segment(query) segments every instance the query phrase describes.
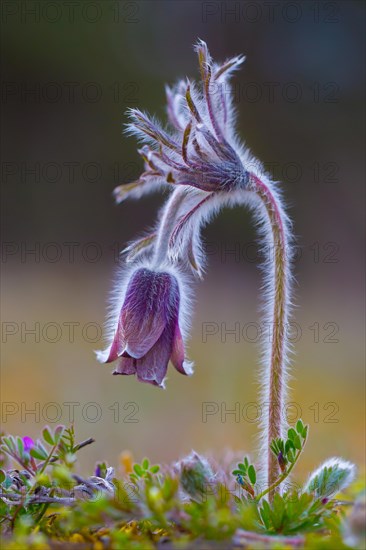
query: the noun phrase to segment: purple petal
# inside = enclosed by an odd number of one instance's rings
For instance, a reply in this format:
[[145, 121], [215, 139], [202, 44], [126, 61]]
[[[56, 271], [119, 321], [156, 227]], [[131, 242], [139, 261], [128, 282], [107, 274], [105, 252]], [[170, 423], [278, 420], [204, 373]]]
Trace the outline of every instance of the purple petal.
[[153, 347], [145, 356], [137, 360], [136, 367], [138, 380], [142, 382], [146, 382], [160, 387], [164, 387], [163, 382], [165, 378], [172, 349], [173, 341], [173, 334], [171, 329], [167, 328]]
[[173, 346], [171, 355], [170, 359], [177, 371], [184, 375], [191, 375], [193, 372], [192, 364], [185, 361], [185, 353], [184, 344], [178, 323], [176, 323], [174, 335]]
[[[119, 337], [124, 349], [128, 355], [137, 359], [143, 358], [159, 339], [170, 320], [177, 317], [179, 304], [179, 292], [177, 280], [167, 273], [153, 272], [147, 269], [139, 269], [132, 278], [127, 289], [126, 297], [121, 311], [120, 322], [121, 331]], [[121, 353], [121, 345], [118, 352]]]
[[136, 374], [136, 359], [133, 358], [121, 357], [118, 361], [115, 369], [112, 374], [115, 375], [131, 375]]
[[112, 343], [109, 349], [104, 352], [98, 352], [98, 359], [104, 363], [108, 363], [114, 361], [122, 354], [124, 349], [125, 343], [122, 336], [121, 322], [119, 319], [116, 332]]
[[24, 450], [27, 451], [31, 450], [34, 446], [34, 442], [33, 439], [28, 436], [26, 436], [22, 438], [23, 443], [24, 447]]

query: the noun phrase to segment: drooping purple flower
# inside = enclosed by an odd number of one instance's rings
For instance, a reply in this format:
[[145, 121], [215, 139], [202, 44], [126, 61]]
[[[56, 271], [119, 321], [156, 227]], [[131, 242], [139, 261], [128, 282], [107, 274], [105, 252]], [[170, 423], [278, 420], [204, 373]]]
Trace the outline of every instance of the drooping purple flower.
[[117, 316], [111, 344], [107, 350], [98, 354], [99, 361], [107, 363], [117, 361], [116, 369], [112, 374], [119, 375], [131, 375], [135, 374], [140, 381], [163, 387], [169, 360], [180, 373], [187, 375], [192, 374], [192, 366], [185, 361], [185, 353], [183, 339], [180, 326], [180, 314], [181, 300], [179, 284], [176, 276], [167, 271], [157, 271], [143, 266], [134, 271], [129, 280], [125, 293], [122, 306]]

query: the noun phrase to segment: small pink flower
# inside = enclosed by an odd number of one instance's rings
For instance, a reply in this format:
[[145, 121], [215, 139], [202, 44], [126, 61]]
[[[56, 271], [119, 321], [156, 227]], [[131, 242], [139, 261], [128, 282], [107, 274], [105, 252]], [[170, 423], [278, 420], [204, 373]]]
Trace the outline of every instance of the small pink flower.
[[122, 305], [114, 328], [112, 343], [106, 351], [98, 353], [98, 360], [106, 363], [118, 361], [113, 375], [137, 375], [138, 380], [163, 387], [169, 361], [173, 363], [174, 367], [182, 374], [188, 375], [192, 373], [192, 366], [185, 361], [184, 345], [179, 322], [181, 302], [179, 284], [176, 276], [166, 271], [154, 271], [145, 267], [141, 267], [134, 271], [129, 280]]
[[29, 452], [34, 446], [34, 442], [33, 439], [28, 436], [26, 436], [22, 438], [23, 443], [25, 452]]

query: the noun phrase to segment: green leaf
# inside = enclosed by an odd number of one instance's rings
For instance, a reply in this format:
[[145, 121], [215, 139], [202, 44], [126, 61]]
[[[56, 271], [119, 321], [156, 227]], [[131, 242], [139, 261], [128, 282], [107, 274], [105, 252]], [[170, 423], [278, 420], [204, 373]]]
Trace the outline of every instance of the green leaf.
[[248, 475], [250, 480], [253, 486], [256, 482], [256, 473], [255, 469], [253, 465], [250, 465], [248, 469]]
[[179, 486], [179, 482], [178, 479], [168, 478], [166, 478], [161, 488], [164, 500], [167, 501], [171, 500], [174, 496], [178, 490]]
[[285, 444], [284, 440], [280, 438], [277, 438], [273, 440], [270, 446], [271, 450], [277, 457], [280, 452], [284, 455], [285, 453]]
[[69, 427], [71, 428], [66, 428], [62, 436], [62, 443], [66, 448], [67, 452], [74, 452], [75, 442], [75, 435], [73, 426]]
[[43, 438], [49, 445], [54, 446], [55, 442], [51, 434], [51, 432], [48, 426], [46, 426], [43, 430], [42, 432]]
[[289, 450], [287, 454], [287, 460], [288, 458], [289, 462], [294, 463], [295, 461], [295, 455], [293, 451], [291, 450]]
[[270, 528], [270, 520], [271, 510], [269, 505], [267, 501], [263, 499], [262, 503], [262, 507], [260, 510], [260, 514], [264, 524], [267, 530], [271, 529]]
[[232, 471], [232, 475], [237, 476], [237, 475], [241, 475], [243, 476], [245, 475], [243, 471], [238, 469], [236, 469]]
[[154, 465], [150, 467], [150, 472], [154, 474], [159, 472], [160, 470], [160, 466], [158, 465]]
[[244, 464], [246, 469], [248, 469], [249, 465], [249, 461], [247, 457], [244, 457]]
[[139, 464], [135, 464], [134, 463], [133, 468], [136, 474], [140, 477], [142, 477], [144, 473], [144, 472], [142, 468]]
[[299, 419], [296, 424], [296, 430], [302, 437], [303, 435], [304, 426], [303, 423], [301, 419]]
[[270, 528], [270, 520], [269, 516], [264, 508], [261, 508], [260, 510], [260, 514], [265, 527], [268, 531]]
[[238, 463], [238, 467], [242, 472], [246, 472], [247, 470], [247, 466], [244, 466], [246, 465], [242, 463]]
[[293, 440], [294, 446], [295, 444], [296, 449], [301, 450], [302, 448], [302, 444], [299, 436], [296, 433], [296, 437]]
[[291, 449], [295, 450], [295, 446], [293, 442], [289, 438], [286, 442], [285, 447], [285, 454], [286, 456]]
[[142, 467], [144, 470], [148, 470], [149, 466], [149, 464], [150, 464], [148, 459], [146, 458], [144, 458], [142, 462]]
[[39, 447], [35, 447], [30, 450], [30, 455], [34, 458], [41, 460], [46, 460], [48, 457], [48, 455], [44, 448]]
[[0, 482], [1, 484], [5, 481], [6, 477], [6, 475], [4, 471], [2, 470], [0, 470]]
[[60, 425], [55, 429], [54, 436], [54, 440], [55, 444], [59, 443], [59, 442], [63, 435], [65, 430], [65, 426], [61, 425]]
[[294, 441], [295, 438], [299, 436], [297, 434], [295, 430], [296, 429], [290, 428], [288, 431], [288, 438], [293, 441]]
[[3, 437], [3, 442], [8, 446], [9, 450], [13, 451], [14, 452], [16, 451], [16, 447], [15, 438], [12, 436], [8, 436], [10, 437]]
[[270, 449], [275, 456], [277, 456], [279, 453], [277, 448], [275, 444], [273, 443], [270, 445]]
[[276, 458], [281, 452], [284, 456], [285, 454], [285, 445], [284, 441], [280, 438], [275, 438], [270, 445], [270, 446], [271, 451], [275, 454]]
[[18, 451], [20, 456], [22, 456], [24, 451], [24, 445], [22, 439], [19, 437], [16, 438], [16, 439]]
[[285, 508], [285, 503], [283, 498], [277, 493], [274, 496], [272, 509], [271, 512], [271, 519], [274, 527], [276, 531], [281, 530], [284, 518]]

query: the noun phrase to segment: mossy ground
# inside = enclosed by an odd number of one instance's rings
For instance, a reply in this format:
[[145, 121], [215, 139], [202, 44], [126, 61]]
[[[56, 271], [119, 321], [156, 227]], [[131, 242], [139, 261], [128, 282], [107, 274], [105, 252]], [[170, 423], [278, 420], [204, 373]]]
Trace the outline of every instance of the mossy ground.
[[[364, 485], [361, 481], [354, 482], [346, 494], [325, 498], [317, 494], [290, 488], [271, 502], [262, 497], [258, 502], [240, 485], [230, 471], [194, 454], [168, 467], [153, 465], [146, 459], [140, 464], [134, 464], [128, 454], [122, 455], [125, 475], [118, 478], [113, 469], [100, 462], [92, 474], [82, 477], [74, 473], [78, 451], [93, 441], [76, 444], [73, 429], [61, 428], [53, 432], [47, 428], [43, 431], [42, 439], [30, 444], [29, 438], [2, 437], [1, 506], [2, 550], [38, 549], [89, 548], [96, 550], [152, 550], [156, 548], [170, 550], [196, 549], [203, 550], [251, 548], [307, 548], [336, 550], [350, 548], [364, 548], [365, 540], [364, 516], [365, 512]], [[18, 469], [14, 469], [14, 460], [18, 461]]]

